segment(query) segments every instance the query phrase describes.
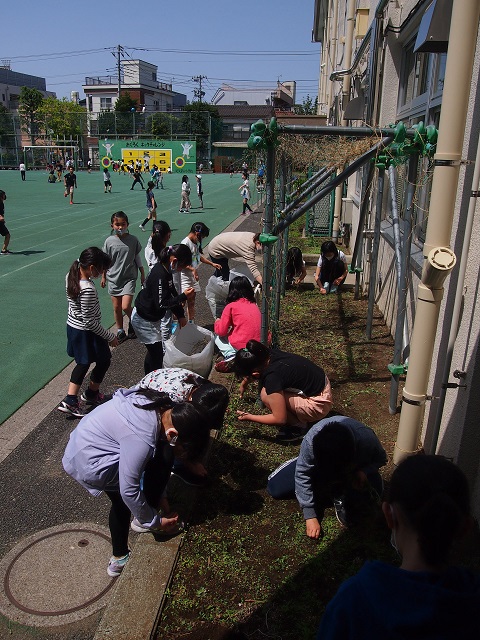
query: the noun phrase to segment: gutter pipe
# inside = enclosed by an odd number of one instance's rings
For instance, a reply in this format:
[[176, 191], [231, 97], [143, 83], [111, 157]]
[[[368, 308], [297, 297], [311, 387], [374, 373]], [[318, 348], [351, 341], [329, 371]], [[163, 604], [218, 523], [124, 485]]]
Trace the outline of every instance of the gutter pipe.
[[469, 98], [480, 11], [480, 3], [476, 0], [454, 0], [452, 12], [442, 105], [437, 146], [437, 152], [434, 157], [434, 169], [427, 235], [424, 245], [425, 260], [421, 282], [418, 287], [416, 316], [412, 336], [408, 371], [403, 392], [403, 402], [393, 461], [397, 465], [406, 457], [417, 452], [427, 396], [427, 389], [432, 362], [444, 281], [455, 265], [455, 256], [448, 246], [452, 229]]

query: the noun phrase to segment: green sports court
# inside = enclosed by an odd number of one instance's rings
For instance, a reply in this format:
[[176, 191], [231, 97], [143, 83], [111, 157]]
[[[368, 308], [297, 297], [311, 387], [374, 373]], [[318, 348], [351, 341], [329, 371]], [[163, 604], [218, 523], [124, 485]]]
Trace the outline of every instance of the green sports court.
[[[66, 353], [66, 313], [65, 276], [71, 264], [87, 246], [101, 246], [110, 232], [110, 215], [117, 210], [124, 210], [129, 218], [131, 233], [137, 236], [144, 248], [151, 230], [151, 222], [145, 234], [138, 227], [147, 215], [145, 194], [137, 183], [134, 192], [130, 190], [132, 181], [129, 175], [111, 172], [112, 194], [104, 193], [102, 171], [77, 171], [77, 186], [74, 206], [64, 196], [63, 183], [49, 184], [46, 171], [27, 171], [26, 181], [22, 182], [19, 171], [0, 170], [0, 188], [6, 192], [5, 221], [11, 235], [10, 248], [12, 254], [0, 256], [0, 319], [1, 323], [0, 354], [1, 385], [0, 390], [0, 424], [64, 368], [71, 360]], [[203, 221], [210, 229], [210, 238], [218, 234], [237, 218], [241, 211], [242, 201], [238, 188], [241, 183], [241, 174], [204, 174], [202, 180], [204, 195], [204, 210], [199, 209], [194, 175], [190, 175], [192, 210], [188, 215], [179, 213], [182, 174], [164, 174], [164, 189], [155, 190], [157, 201], [157, 219], [166, 220], [172, 229], [172, 243], [181, 242], [195, 221]], [[106, 290], [102, 290], [97, 282], [104, 327], [114, 324], [111, 301]], [[257, 195], [252, 188], [252, 203]], [[150, 175], [142, 174], [146, 183]]]

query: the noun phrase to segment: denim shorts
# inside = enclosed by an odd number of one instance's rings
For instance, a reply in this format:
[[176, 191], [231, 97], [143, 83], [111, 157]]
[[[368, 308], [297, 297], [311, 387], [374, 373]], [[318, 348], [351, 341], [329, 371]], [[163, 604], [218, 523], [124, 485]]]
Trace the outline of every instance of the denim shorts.
[[131, 321], [133, 327], [138, 340], [143, 344], [152, 344], [162, 342], [162, 320], [154, 321], [148, 321], [139, 316], [135, 307], [132, 312]]

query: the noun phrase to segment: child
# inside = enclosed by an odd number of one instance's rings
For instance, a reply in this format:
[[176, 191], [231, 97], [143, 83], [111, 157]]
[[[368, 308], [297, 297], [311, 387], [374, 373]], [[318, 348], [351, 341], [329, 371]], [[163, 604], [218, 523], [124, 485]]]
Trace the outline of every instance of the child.
[[7, 227], [5, 223], [5, 219], [4, 214], [5, 213], [4, 202], [6, 199], [6, 193], [2, 190], [0, 190], [0, 233], [4, 238], [3, 247], [2, 245], [1, 255], [7, 255], [12, 253], [8, 248], [11, 236]]
[[[190, 402], [198, 409], [208, 414], [211, 429], [220, 431], [223, 426], [223, 422], [229, 399], [229, 393], [223, 385], [213, 383], [186, 369], [180, 368], [163, 368], [151, 372], [140, 381], [136, 388], [145, 388], [167, 393], [173, 402]], [[201, 462], [190, 462], [186, 460], [175, 460], [172, 473], [188, 484], [195, 486], [203, 486], [207, 478], [207, 470]]]
[[[164, 221], [155, 221], [153, 224], [153, 231], [147, 242], [147, 245], [145, 249], [145, 258], [150, 272], [158, 260], [152, 247], [152, 239], [154, 236], [158, 236], [158, 246], [160, 250], [168, 244], [171, 236], [171, 230], [168, 224]], [[173, 318], [171, 310], [167, 309], [161, 321], [161, 326], [162, 340], [164, 342], [170, 338], [172, 334], [173, 324]]]
[[292, 247], [288, 249], [287, 255], [286, 270], [285, 277], [287, 286], [297, 285], [301, 283], [306, 276], [306, 269], [301, 250], [297, 247]]
[[194, 289], [193, 295], [188, 299], [187, 304], [188, 320], [194, 323], [195, 315], [195, 304], [196, 292], [200, 292], [199, 278], [197, 269], [200, 263], [208, 264], [219, 270], [222, 267], [218, 264], [214, 263], [202, 255], [202, 239], [209, 237], [209, 229], [203, 222], [197, 222], [192, 225], [190, 232], [187, 237], [182, 240], [182, 244], [186, 245], [190, 249], [192, 256], [192, 260], [191, 265], [181, 271], [180, 276], [180, 287], [183, 292], [190, 287]]
[[339, 287], [346, 278], [348, 271], [347, 263], [345, 254], [341, 251], [339, 251], [333, 241], [326, 241], [321, 246], [321, 254], [318, 261], [315, 274], [315, 278], [321, 294], [336, 293]]
[[375, 433], [367, 426], [351, 418], [343, 416], [334, 416], [320, 421], [310, 429], [303, 440], [298, 457], [283, 464], [268, 477], [267, 492], [275, 499], [282, 499], [296, 496], [304, 515], [307, 536], [317, 540], [321, 534], [321, 524], [326, 506], [334, 505], [338, 521], [345, 526], [355, 525], [355, 517], [360, 515], [360, 509], [364, 509], [371, 495], [378, 499], [383, 490], [383, 482], [378, 469], [386, 464], [387, 456]]
[[261, 325], [261, 313], [256, 303], [253, 288], [247, 277], [239, 276], [232, 279], [229, 286], [229, 292], [226, 300], [226, 304], [220, 319], [215, 320], [214, 331], [216, 335], [215, 342], [224, 359], [215, 364], [215, 370], [226, 374], [230, 371], [236, 352], [240, 349], [244, 348], [250, 339], [260, 341]]
[[318, 632], [317, 640], [358, 640], [382, 638], [412, 638], [452, 640], [459, 638], [473, 640], [479, 637], [480, 577], [469, 570], [451, 565], [449, 561], [453, 546], [471, 529], [470, 500], [468, 483], [462, 471], [451, 462], [439, 456], [417, 455], [407, 458], [393, 471], [388, 498], [381, 506], [388, 526], [391, 530], [391, 542], [401, 558], [400, 568], [378, 561], [368, 561], [358, 573], [343, 584], [327, 607]]
[[144, 287], [137, 296], [132, 316], [132, 324], [139, 341], [146, 346], [147, 352], [144, 363], [145, 374], [162, 367], [163, 363], [163, 342], [161, 321], [167, 310], [171, 310], [178, 319], [180, 328], [186, 324], [182, 303], [189, 299], [195, 291], [191, 288], [178, 295], [173, 282], [173, 273], [187, 267], [191, 262], [191, 251], [183, 244], [162, 248], [159, 237], [155, 235], [152, 239], [152, 247], [158, 259], [148, 276]]
[[148, 216], [145, 219], [138, 227], [145, 233], [145, 226], [150, 219], [156, 220], [156, 214], [157, 206], [155, 198], [153, 191], [154, 187], [154, 183], [150, 180], [147, 184], [146, 197], [146, 207], [148, 212]]
[[64, 181], [65, 189], [64, 196], [66, 197], [70, 194], [70, 205], [73, 205], [73, 200], [74, 190], [77, 186], [76, 176], [74, 172], [74, 168], [71, 164], [68, 169], [68, 173], [64, 177]]
[[[70, 436], [62, 461], [65, 471], [93, 495], [98, 496], [103, 490], [111, 502], [109, 521], [113, 554], [108, 564], [107, 573], [113, 577], [119, 576], [130, 557], [128, 540], [130, 526], [136, 533], [151, 532], [155, 534], [173, 535], [181, 530], [177, 514], [171, 513], [167, 498], [161, 496], [168, 482], [175, 455], [194, 461], [201, 457], [209, 442], [209, 424], [206, 416], [190, 403], [174, 404], [167, 395], [150, 390], [131, 390], [119, 389], [111, 401], [98, 407], [82, 420]], [[131, 513], [135, 517], [130, 524]]]
[[111, 357], [109, 346], [115, 347], [118, 343], [116, 336], [101, 325], [101, 313], [96, 289], [92, 280], [105, 272], [110, 266], [110, 257], [96, 247], [90, 247], [82, 252], [78, 260], [73, 263], [66, 277], [66, 286], [68, 305], [67, 328], [67, 354], [75, 359], [76, 365], [71, 374], [67, 395], [58, 407], [59, 411], [75, 417], [81, 417], [85, 414], [78, 403], [78, 393], [91, 364], [95, 361], [95, 366], [91, 373], [89, 387], [81, 397], [88, 405], [100, 404], [108, 398], [99, 392], [99, 387], [110, 365]]
[[155, 221], [153, 224], [153, 228], [152, 233], [147, 242], [144, 253], [149, 272], [157, 262], [157, 258], [152, 247], [152, 238], [156, 235], [160, 237], [161, 248], [165, 247], [170, 239], [171, 235], [171, 229], [166, 221]]
[[190, 192], [190, 185], [189, 180], [187, 175], [183, 175], [182, 178], [181, 196], [181, 200], [179, 212], [190, 213], [191, 203], [189, 198]]
[[107, 192], [111, 193], [112, 189], [110, 174], [107, 168], [104, 168], [103, 171], [104, 191], [104, 193], [108, 193]]
[[141, 170], [137, 168], [133, 171], [132, 175], [133, 179], [133, 182], [130, 190], [134, 189], [135, 184], [139, 183], [141, 185], [141, 189], [144, 190], [144, 185], [143, 178], [141, 174]]
[[204, 206], [203, 203], [203, 193], [202, 180], [202, 176], [200, 175], [196, 175], [197, 187], [197, 193], [200, 203], [200, 207], [202, 210]]
[[103, 249], [109, 256], [111, 260], [111, 266], [107, 273], [102, 275], [101, 285], [103, 289], [108, 281], [108, 292], [112, 299], [115, 320], [117, 331], [117, 337], [120, 342], [125, 340], [127, 336], [123, 328], [123, 313], [129, 317], [128, 337], [134, 338], [135, 334], [131, 325], [132, 303], [139, 270], [141, 275], [141, 285], [145, 280], [145, 274], [140, 255], [141, 246], [137, 238], [128, 234], [128, 217], [122, 210], [111, 215], [111, 225], [113, 234], [106, 239]]
[[308, 423], [319, 420], [327, 415], [332, 405], [332, 396], [330, 383], [323, 369], [304, 357], [270, 348], [255, 340], [250, 340], [245, 347], [236, 353], [232, 369], [235, 374], [243, 378], [240, 387], [240, 394], [242, 398], [251, 378], [258, 380], [261, 388], [261, 400], [271, 413], [264, 415], [258, 415], [247, 412], [237, 411], [238, 419], [242, 421], [246, 420], [260, 424], [275, 425], [279, 430], [277, 440], [285, 442], [297, 440], [302, 437], [308, 428]]
[[250, 198], [249, 181], [248, 174], [245, 170], [243, 174], [243, 182], [239, 189], [241, 193], [243, 201], [243, 209], [241, 215], [245, 215], [247, 210], [252, 214], [252, 210], [248, 203], [248, 201]]

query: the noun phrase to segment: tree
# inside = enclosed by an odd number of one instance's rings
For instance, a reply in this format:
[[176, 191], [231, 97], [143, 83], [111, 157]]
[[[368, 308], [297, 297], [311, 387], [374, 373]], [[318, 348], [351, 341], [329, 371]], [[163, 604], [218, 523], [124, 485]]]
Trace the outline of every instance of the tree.
[[137, 109], [137, 100], [132, 98], [129, 92], [124, 93], [120, 95], [120, 96], [115, 103], [114, 111], [118, 113], [123, 113], [130, 112]]
[[294, 106], [294, 113], [301, 115], [317, 115], [318, 97], [315, 97], [314, 101], [308, 94], [304, 100], [302, 104], [298, 104]]
[[37, 113], [38, 120], [42, 119], [45, 133], [52, 135], [65, 141], [73, 139], [82, 135], [86, 130], [86, 121], [87, 113], [85, 108], [65, 98], [59, 100], [53, 97], [49, 97], [44, 99]]
[[32, 146], [35, 144], [35, 139], [38, 129], [37, 113], [43, 102], [44, 98], [42, 93], [37, 89], [23, 86], [21, 89], [19, 99], [19, 111], [23, 121], [21, 126], [30, 134]]
[[195, 137], [197, 142], [197, 157], [200, 159], [207, 157], [208, 142], [210, 135], [212, 140], [217, 140], [221, 138], [222, 130], [222, 122], [217, 107], [203, 102], [196, 101], [188, 104], [184, 107], [183, 114], [184, 128], [186, 133]]
[[146, 123], [146, 132], [155, 137], [162, 137], [171, 136], [178, 131], [179, 117], [172, 114], [163, 112], [157, 112], [148, 116]]
[[7, 148], [11, 148], [15, 147], [15, 135], [14, 116], [8, 110], [4, 105], [0, 104], [0, 146]]

